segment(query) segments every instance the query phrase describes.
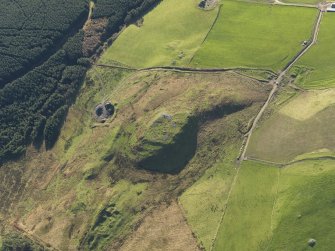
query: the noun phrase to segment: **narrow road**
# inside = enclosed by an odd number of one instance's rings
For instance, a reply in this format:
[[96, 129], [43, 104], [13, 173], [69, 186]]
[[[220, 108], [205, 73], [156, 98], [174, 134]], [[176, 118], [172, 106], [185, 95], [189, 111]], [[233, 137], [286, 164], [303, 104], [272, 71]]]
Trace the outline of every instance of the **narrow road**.
[[259, 121], [264, 113], [270, 102], [276, 93], [279, 88], [281, 82], [286, 74], [299, 59], [315, 44], [317, 40], [320, 27], [321, 20], [322, 20], [323, 13], [320, 9], [314, 28], [311, 40], [308, 45], [301, 50], [287, 65], [275, 80], [272, 81], [273, 88], [271, 91], [267, 100], [257, 115], [249, 131], [246, 135], [247, 138], [244, 145], [244, 148], [240, 157], [239, 158], [240, 161], [246, 160], [246, 152], [253, 132], [257, 126]]

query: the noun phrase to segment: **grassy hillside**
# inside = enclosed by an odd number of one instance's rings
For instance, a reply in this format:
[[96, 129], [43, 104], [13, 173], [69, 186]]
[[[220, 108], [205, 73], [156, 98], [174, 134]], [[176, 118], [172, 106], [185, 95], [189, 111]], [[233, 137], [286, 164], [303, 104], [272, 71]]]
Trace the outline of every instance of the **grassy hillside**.
[[[105, 250], [122, 251], [181, 250], [234, 251], [333, 250], [335, 171], [335, 89], [331, 89], [333, 82], [331, 51], [331, 15], [327, 12], [322, 22], [319, 40], [285, 77], [276, 75], [302, 48], [302, 42], [310, 38], [317, 12], [316, 8], [282, 6], [266, 1], [218, 1], [214, 9], [204, 11], [199, 7], [200, 0], [98, 0], [90, 3], [89, 20], [76, 28], [71, 20], [64, 18], [57, 25], [64, 28], [64, 41], [59, 41], [59, 48], [31, 71], [0, 90], [0, 250]], [[6, 22], [17, 14], [28, 15], [22, 9], [36, 9], [36, 14], [17, 23], [17, 33], [29, 29], [29, 36], [36, 32], [29, 24], [41, 22], [40, 13], [43, 9], [43, 26], [52, 25], [56, 20], [48, 19], [48, 8], [36, 7], [37, 0], [30, 6], [22, 5], [25, 1], [17, 0], [4, 5], [3, 10], [12, 10], [5, 15]], [[214, 70], [173, 68], [147, 69], [120, 68], [105, 64], [128, 65], [135, 68], [155, 66], [183, 66], [201, 68], [240, 68], [235, 70]], [[0, 26], [0, 54], [24, 39], [3, 40]], [[74, 16], [88, 14], [84, 0], [78, 9], [58, 10], [52, 14], [73, 12]], [[109, 48], [99, 46], [123, 26], [127, 26]], [[103, 119], [98, 114], [107, 103], [114, 111]], [[313, 249], [307, 242], [311, 239], [317, 240]], [[244, 150], [247, 146], [245, 159], [238, 158]], [[298, 86], [319, 89], [306, 91]], [[146, 10], [150, 10], [143, 18], [139, 18]], [[102, 51], [101, 58], [97, 58], [98, 51]], [[15, 162], [8, 160], [20, 156]], [[69, 32], [66, 25], [75, 30]]]
[[292, 74], [299, 76], [296, 82], [300, 87], [311, 89], [317, 89], [330, 88], [335, 86], [335, 74], [333, 70], [334, 66], [334, 59], [333, 42], [335, 37], [334, 32], [334, 28], [335, 16], [330, 13], [325, 13], [322, 21], [319, 35], [317, 43], [312, 49], [297, 62], [297, 66], [291, 70]]
[[228, 202], [227, 209], [222, 220], [220, 227], [218, 230], [217, 237], [214, 243], [214, 250], [222, 251], [227, 250], [266, 250], [266, 242], [270, 237], [271, 232], [270, 229], [272, 222], [272, 211], [277, 195], [277, 178], [279, 169], [252, 162], [246, 162], [242, 165], [235, 184], [233, 184], [232, 192]]
[[328, 90], [326, 91], [316, 91], [304, 92], [291, 99], [280, 108], [276, 107], [275, 110], [278, 110], [269, 119], [265, 120], [255, 132], [251, 139], [247, 154], [250, 157], [282, 163], [290, 161], [302, 154], [316, 152], [322, 152], [326, 155], [334, 151], [334, 147], [335, 139], [332, 133], [334, 129], [334, 104], [333, 100], [334, 90]]
[[154, 10], [144, 17], [143, 24], [130, 26], [122, 32], [120, 36], [106, 52], [104, 53], [99, 62], [102, 63], [113, 63], [113, 61], [117, 61], [127, 65], [138, 67], [144, 67], [160, 65], [183, 65], [187, 64], [201, 44], [210, 28], [211, 25], [215, 18], [218, 9], [210, 11], [204, 11], [197, 8], [198, 1], [194, 0], [186, 0], [182, 1], [176, 0], [165, 0], [157, 6]]
[[310, 250], [307, 241], [312, 238], [318, 242], [313, 250], [331, 250], [334, 242], [331, 236], [331, 223], [335, 217], [334, 211], [332, 209], [334, 185], [333, 180], [335, 173], [333, 160], [314, 160], [301, 162], [281, 169], [254, 162], [245, 162], [242, 166], [236, 183], [233, 189], [226, 214], [225, 214], [214, 245], [214, 250]]
[[[208, 120], [230, 115], [251, 106], [251, 100], [258, 100], [264, 98], [265, 89], [258, 93], [255, 88], [262, 87], [252, 80], [240, 79], [236, 74], [217, 74], [213, 75], [189, 74], [183, 74], [177, 75], [168, 73], [151, 75], [145, 72], [133, 75], [131, 80], [140, 79], [130, 85], [125, 84], [110, 98], [118, 101], [119, 109], [125, 109], [124, 113], [129, 115], [129, 123], [123, 123], [122, 127], [113, 148], [114, 153], [121, 158], [125, 158], [134, 162], [138, 168], [170, 173], [179, 172], [195, 154], [197, 142], [197, 134], [200, 126]], [[128, 109], [129, 104], [133, 107], [134, 111]]]
[[241, 141], [237, 141], [235, 142], [225, 142], [224, 147], [215, 164], [192, 186], [183, 193], [179, 199], [185, 213], [188, 222], [194, 232], [201, 243], [205, 250], [210, 250], [214, 236], [215, 236], [222, 214], [225, 209], [228, 194], [232, 183], [236, 174], [238, 166], [236, 162]]
[[[61, 250], [103, 250], [110, 245], [112, 250], [121, 247], [124, 238], [132, 233], [132, 226], [138, 224], [156, 207], [164, 201], [176, 200], [177, 196], [202, 175], [207, 168], [215, 165], [216, 156], [220, 155], [223, 162], [225, 158], [231, 159], [238, 151], [239, 144], [234, 145], [234, 153], [229, 157], [222, 153], [225, 145], [240, 142], [251, 118], [265, 99], [269, 90], [269, 86], [234, 73], [204, 74], [161, 72], [139, 72], [93, 67], [89, 72], [87, 78], [78, 98], [70, 110], [56, 145], [48, 151], [37, 152], [34, 148], [30, 148], [25, 158], [18, 162], [6, 164], [0, 175], [5, 181], [0, 184], [2, 190], [11, 192], [1, 194], [2, 204], [1, 211], [5, 213], [12, 212], [15, 217], [15, 224], [28, 233]], [[196, 126], [194, 140], [186, 140], [178, 141], [177, 149], [191, 147], [196, 150], [185, 159], [181, 154], [182, 166], [171, 175], [165, 170], [175, 163], [170, 160], [155, 158], [153, 167], [156, 172], [149, 172], [142, 169], [153, 169], [140, 165], [142, 160], [168, 153], [175, 148], [175, 140], [180, 132], [184, 135], [189, 135], [190, 128], [186, 127], [189, 118], [193, 118]], [[108, 100], [116, 105], [116, 114], [104, 123], [96, 122], [93, 115], [95, 105]], [[194, 238], [190, 234], [187, 239], [194, 244]], [[222, 134], [222, 127], [226, 133]]]
[[312, 9], [271, 5], [233, 1], [224, 1], [218, 19], [205, 42], [197, 53], [192, 61], [192, 65], [200, 67], [249, 67], [270, 69], [276, 72], [284, 67], [302, 47], [302, 42], [309, 39], [312, 31], [312, 27], [316, 17], [316, 10]]
[[307, 241], [311, 238], [316, 239], [317, 243], [314, 250], [331, 250], [334, 245], [334, 240], [331, 236], [332, 229], [330, 222], [334, 222], [335, 216], [333, 209], [334, 183], [332, 182], [334, 178], [334, 160], [313, 160], [295, 164], [284, 168], [281, 172], [279, 183], [278, 198], [275, 209], [273, 225], [273, 237], [269, 243], [269, 250], [281, 250], [284, 248], [290, 250], [311, 250], [307, 245]]

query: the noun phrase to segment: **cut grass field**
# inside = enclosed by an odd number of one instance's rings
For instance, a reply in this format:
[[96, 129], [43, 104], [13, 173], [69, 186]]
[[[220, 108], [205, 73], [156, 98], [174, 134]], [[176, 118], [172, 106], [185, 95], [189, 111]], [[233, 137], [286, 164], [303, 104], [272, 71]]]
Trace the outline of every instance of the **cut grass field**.
[[143, 25], [140, 26], [132, 25], [125, 29], [111, 47], [104, 53], [99, 62], [103, 64], [113, 63], [113, 61], [117, 61], [127, 65], [138, 67], [144, 67], [162, 65], [183, 65], [187, 64], [204, 39], [210, 28], [217, 14], [218, 8], [210, 11], [206, 11], [200, 10], [197, 6], [199, 1], [195, 0], [166, 0], [161, 3], [152, 11], [144, 17]]
[[223, 4], [219, 17], [216, 23], [205, 42], [195, 56], [191, 64], [198, 67], [253, 67], [269, 69], [277, 72], [285, 66], [302, 48], [302, 42], [310, 38], [317, 11], [314, 9], [295, 7], [281, 6], [252, 3], [232, 1], [226, 0]]
[[317, 243], [313, 250], [332, 250], [335, 243], [332, 233], [332, 224], [328, 224], [335, 221], [334, 200], [335, 185], [333, 181], [335, 177], [334, 161], [330, 160], [306, 161], [294, 164], [281, 169], [251, 161], [243, 162], [238, 179], [232, 192], [227, 211], [220, 228], [213, 249], [222, 251], [229, 250], [269, 250], [273, 251], [286, 250], [309, 250], [310, 248], [307, 243], [310, 238], [316, 239]]
[[335, 62], [334, 60], [335, 52], [333, 48], [334, 44], [335, 36], [335, 30], [334, 25], [335, 21], [335, 17], [334, 13], [325, 13], [323, 18], [321, 24], [319, 35], [316, 45], [315, 45], [297, 62], [295, 67], [291, 70], [291, 74], [299, 75], [296, 81], [296, 84], [304, 88], [312, 88], [310, 89], [335, 87], [335, 71], [334, 73]]
[[[263, 121], [254, 133], [251, 139], [247, 152], [248, 157], [281, 163], [286, 163], [293, 160], [298, 156], [307, 153], [319, 152], [321, 154], [327, 155], [331, 152], [335, 151], [335, 138], [334, 134], [335, 126], [335, 109], [333, 97], [334, 92], [330, 89], [325, 91], [317, 91], [305, 92], [295, 97], [284, 104], [267, 119]], [[319, 151], [322, 149], [327, 149], [327, 152]]]

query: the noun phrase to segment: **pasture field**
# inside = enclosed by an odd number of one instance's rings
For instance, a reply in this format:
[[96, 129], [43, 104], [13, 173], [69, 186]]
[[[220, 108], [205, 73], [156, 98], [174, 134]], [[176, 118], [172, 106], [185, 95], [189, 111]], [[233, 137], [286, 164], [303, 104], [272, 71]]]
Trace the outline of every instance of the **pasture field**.
[[[203, 165], [206, 164], [199, 158], [203, 158], [206, 153], [206, 158], [210, 159], [214, 157], [216, 161], [210, 165], [203, 176], [183, 193], [179, 199], [180, 203], [183, 207], [186, 218], [194, 233], [205, 250], [210, 250], [211, 245], [217, 231], [222, 214], [224, 212], [230, 190], [238, 169], [238, 165], [236, 161], [242, 142], [241, 132], [238, 129], [238, 124], [244, 123], [248, 123], [248, 118], [250, 114], [254, 114], [258, 111], [259, 107], [251, 107], [243, 111], [218, 120], [207, 126], [210, 130], [206, 129], [207, 133], [204, 137], [215, 138], [219, 144], [215, 147], [209, 142], [199, 142], [200, 146], [197, 154], [192, 162]], [[220, 153], [217, 156], [213, 152], [213, 148]], [[212, 149], [210, 155], [208, 155], [208, 149]]]
[[244, 162], [242, 166], [237, 180], [233, 188], [231, 196], [228, 202], [227, 211], [219, 229], [213, 250], [217, 251], [230, 250], [265, 250], [265, 243], [269, 238], [271, 233], [270, 229], [272, 209], [276, 198], [277, 188], [277, 182], [279, 169], [254, 162]]
[[302, 41], [310, 39], [313, 25], [315, 21], [317, 12], [313, 9], [295, 7], [279, 6], [233, 1], [225, 1], [223, 5], [218, 19], [205, 42], [195, 56], [191, 64], [198, 67], [239, 67], [262, 68], [278, 71], [284, 67], [302, 47]]
[[335, 53], [333, 49], [333, 42], [335, 39], [335, 28], [334, 30], [335, 15], [332, 13], [325, 13], [323, 18], [321, 24], [318, 40], [316, 45], [315, 45], [297, 62], [295, 67], [291, 70], [291, 74], [299, 75], [296, 81], [296, 84], [304, 88], [311, 89], [318, 89], [334, 87], [335, 85], [335, 74], [334, 70], [335, 64], [334, 59]]
[[143, 25], [138, 26], [131, 25], [123, 31], [119, 37], [107, 51], [102, 56], [99, 63], [107, 64], [117, 61], [127, 65], [138, 67], [145, 67], [161, 65], [184, 65], [188, 63], [204, 39], [217, 14], [218, 8], [210, 11], [205, 11], [201, 10], [197, 7], [198, 1], [194, 0], [168, 0], [162, 2], [152, 11], [144, 17]]
[[[293, 160], [300, 155], [307, 153], [321, 155], [328, 155], [335, 150], [335, 137], [333, 133], [335, 126], [335, 117], [334, 113], [335, 109], [333, 98], [334, 90], [316, 91], [305, 92], [290, 100], [272, 114], [270, 118], [262, 122], [252, 136], [247, 152], [247, 156], [249, 157], [281, 163], [286, 163]], [[326, 148], [327, 151], [321, 150]]]
[[311, 238], [315, 239], [317, 243], [313, 250], [333, 250], [335, 243], [333, 236], [333, 224], [330, 224], [335, 221], [334, 202], [334, 194], [335, 188], [334, 179], [335, 177], [334, 160], [312, 160], [298, 163], [289, 166], [282, 169], [279, 182], [278, 199], [275, 208], [272, 227], [273, 227], [273, 236], [268, 245], [268, 250], [274, 251], [285, 250], [310, 250], [306, 242]]
[[335, 97], [335, 89], [326, 89], [328, 90], [314, 91], [307, 91], [303, 92], [286, 105], [281, 109], [280, 108], [280, 113], [301, 121], [303, 121], [312, 117], [319, 112], [331, 105], [335, 104], [334, 95]]
[[212, 167], [191, 187], [183, 193], [179, 200], [184, 209], [189, 224], [206, 250], [210, 250], [213, 239], [216, 233], [221, 216], [224, 209], [228, 194], [235, 175], [236, 175], [237, 167], [235, 160], [238, 153], [238, 144], [235, 146], [229, 146], [229, 156], [222, 161], [222, 160], [217, 163]]
[[321, 160], [317, 161], [304, 161], [281, 169], [251, 161], [244, 162], [241, 168], [238, 179], [232, 192], [227, 211], [220, 228], [213, 250], [269, 250], [273, 251], [286, 250], [309, 250], [310, 248], [307, 243], [310, 238], [316, 239], [317, 243], [313, 250], [331, 250], [335, 243], [332, 233], [332, 224], [328, 223], [335, 221], [335, 213], [332, 209], [334, 205], [334, 187], [335, 169], [333, 160]]

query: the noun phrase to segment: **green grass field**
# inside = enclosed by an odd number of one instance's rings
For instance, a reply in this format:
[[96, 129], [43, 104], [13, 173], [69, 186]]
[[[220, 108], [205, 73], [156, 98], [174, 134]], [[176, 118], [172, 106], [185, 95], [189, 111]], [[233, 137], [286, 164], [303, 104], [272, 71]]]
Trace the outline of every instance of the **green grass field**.
[[270, 230], [272, 210], [276, 198], [277, 188], [277, 179], [279, 169], [252, 162], [245, 162], [242, 166], [238, 178], [234, 187], [230, 198], [225, 216], [219, 229], [213, 250], [217, 251], [230, 250], [265, 250], [265, 243], [269, 238], [271, 233]]
[[316, 239], [317, 243], [313, 250], [333, 250], [335, 245], [335, 239], [332, 237], [333, 233], [333, 222], [335, 221], [334, 200], [335, 182], [334, 184], [335, 172], [335, 165], [334, 161], [328, 160], [307, 161], [295, 164], [282, 169], [279, 184], [279, 195], [274, 213], [273, 228], [273, 237], [269, 243], [268, 250], [273, 251], [286, 250], [312, 250], [308, 246], [307, 241], [311, 238]]
[[[249, 121], [259, 110], [259, 106], [252, 106], [242, 111], [232, 114], [220, 119], [209, 122], [208, 128], [199, 133], [207, 140], [203, 141], [199, 137], [197, 153], [192, 161], [193, 165], [198, 165], [205, 166], [210, 164], [204, 175], [200, 178], [182, 194], [179, 200], [184, 210], [188, 222], [199, 241], [206, 250], [210, 250], [211, 245], [218, 228], [220, 220], [226, 204], [228, 195], [233, 181], [238, 169], [238, 165], [236, 159], [239, 154], [243, 138], [243, 134], [247, 129]], [[205, 93], [209, 93], [208, 87]], [[209, 161], [213, 158], [214, 162]], [[244, 94], [241, 91], [239, 95]], [[245, 126], [243, 130], [242, 124]], [[207, 133], [203, 134], [205, 130]]]
[[188, 222], [206, 250], [210, 250], [210, 245], [211, 247], [213, 237], [215, 236], [219, 221], [222, 215], [230, 188], [237, 170], [236, 167], [235, 159], [238, 154], [238, 144], [234, 147], [228, 147], [229, 157], [225, 161], [221, 161], [211, 168], [191, 187], [179, 198], [186, 214]]
[[335, 15], [332, 13], [325, 13], [323, 19], [321, 23], [320, 31], [317, 43], [296, 63], [296, 67], [291, 70], [292, 73], [299, 70], [299, 68], [305, 69], [301, 75], [303, 75], [297, 78], [296, 84], [304, 88], [327, 88], [335, 86], [335, 71], [334, 73], [335, 62], [334, 60], [335, 52], [333, 48], [335, 37], [335, 27], [334, 29]]
[[335, 150], [335, 137], [333, 132], [335, 129], [335, 117], [334, 113], [335, 109], [332, 89], [325, 91], [318, 91], [303, 93], [294, 98], [285, 104], [267, 120], [263, 121], [254, 133], [251, 139], [247, 152], [247, 156], [260, 159], [282, 163], [286, 163], [293, 160], [298, 156], [307, 153], [315, 153], [328, 155]]
[[277, 71], [284, 67], [297, 52], [302, 49], [301, 42], [310, 38], [312, 29], [316, 16], [316, 10], [305, 8], [290, 7], [231, 1], [224, 1], [219, 18], [204, 44], [196, 54], [191, 64], [200, 67], [254, 67], [270, 69], [274, 71]]
[[332, 223], [335, 219], [334, 202], [335, 185], [333, 181], [335, 177], [334, 161], [330, 160], [318, 161], [305, 161], [280, 169], [255, 162], [249, 161], [243, 163], [236, 183], [228, 203], [228, 208], [218, 233], [213, 250], [227, 251], [238, 250], [260, 251], [265, 250], [277, 251], [288, 250], [311, 250], [307, 243], [310, 238], [316, 239], [317, 243], [313, 250], [333, 250], [335, 241], [332, 237]]
[[282, 108], [280, 109], [280, 113], [301, 121], [311, 118], [319, 112], [331, 105], [335, 104], [334, 95], [335, 97], [335, 89], [327, 89], [325, 90], [311, 91], [307, 91], [303, 92]]
[[211, 11], [204, 11], [197, 8], [198, 0], [166, 0], [161, 3], [151, 12], [145, 16], [143, 26], [139, 27], [133, 25], [129, 26], [103, 55], [100, 60], [100, 63], [110, 63], [117, 61], [127, 65], [142, 67], [177, 64], [178, 65], [187, 64], [204, 39], [210, 28], [217, 14], [218, 8]]

